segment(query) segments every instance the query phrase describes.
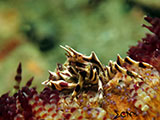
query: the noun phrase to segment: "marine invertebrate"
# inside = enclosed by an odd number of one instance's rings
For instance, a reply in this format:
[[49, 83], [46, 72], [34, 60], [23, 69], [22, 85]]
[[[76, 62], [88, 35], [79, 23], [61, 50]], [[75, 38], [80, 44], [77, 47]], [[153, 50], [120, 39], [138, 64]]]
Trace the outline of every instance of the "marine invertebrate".
[[[100, 96], [99, 94], [99, 99], [102, 99], [103, 94], [102, 92], [103, 88], [102, 86], [102, 82], [107, 82], [107, 78], [103, 67], [99, 60], [94, 52], [92, 52], [90, 56], [84, 56], [83, 54], [79, 53], [73, 49], [68, 46], [65, 47], [61, 46], [63, 48], [68, 52], [67, 57], [67, 62], [63, 65], [59, 65], [55, 72], [54, 73], [50, 72], [50, 75], [49, 80], [43, 82], [42, 84], [43, 84], [53, 87], [51, 88], [55, 88], [58, 90], [68, 89], [72, 89], [75, 88], [72, 94], [72, 95], [74, 98], [77, 94], [83, 87], [90, 86], [98, 84], [98, 89]], [[74, 81], [73, 82], [73, 83], [70, 82]]]
[[[57, 67], [54, 72], [49, 71], [50, 75], [48, 80], [43, 83], [52, 87], [53, 88], [45, 87], [39, 94], [35, 87], [31, 87], [31, 85], [33, 78], [28, 81], [25, 86], [21, 88], [19, 85], [21, 81], [21, 72], [22, 74], [21, 63], [17, 70], [17, 74], [15, 78], [17, 84], [14, 86], [15, 92], [13, 95], [5, 94], [0, 97], [0, 120], [35, 120], [39, 119], [52, 120], [52, 119], [59, 120], [82, 120], [84, 119], [89, 120], [93, 119], [102, 120], [110, 120], [114, 119], [119, 120], [122, 118], [125, 120], [143, 120], [160, 119], [160, 84], [159, 67], [154, 64], [151, 65], [151, 62], [140, 60], [142, 61], [135, 61], [133, 57], [129, 57], [121, 58], [118, 54], [116, 62], [110, 61], [108, 65], [103, 65], [93, 51], [90, 56], [86, 56], [76, 51], [69, 47], [63, 47], [67, 52], [67, 61], [63, 64], [57, 64]], [[154, 47], [155, 43], [150, 46]], [[142, 46], [146, 43], [142, 42]], [[72, 99], [76, 97], [78, 99]], [[143, 56], [143, 53], [140, 54]], [[145, 51], [144, 54], [145, 57]]]

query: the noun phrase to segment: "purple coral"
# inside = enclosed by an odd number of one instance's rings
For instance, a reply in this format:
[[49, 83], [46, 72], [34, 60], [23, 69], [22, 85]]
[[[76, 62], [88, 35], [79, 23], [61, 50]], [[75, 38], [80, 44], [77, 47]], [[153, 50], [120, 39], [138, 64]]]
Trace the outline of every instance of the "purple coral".
[[[20, 63], [17, 70], [17, 74], [15, 78], [15, 79], [18, 84], [15, 86], [14, 87], [14, 88], [19, 91], [17, 92], [12, 96], [9, 95], [9, 93], [7, 93], [1, 96], [0, 99], [0, 120], [19, 120], [23, 119], [30, 120], [34, 120], [38, 118], [38, 116], [35, 116], [36, 112], [40, 112], [38, 111], [34, 111], [34, 107], [39, 106], [39, 102], [41, 98], [42, 104], [43, 105], [47, 103], [50, 103], [51, 105], [51, 101], [54, 101], [54, 104], [57, 104], [59, 100], [59, 95], [57, 91], [54, 91], [48, 88], [44, 88], [44, 90], [39, 94], [36, 90], [36, 88], [32, 87], [30, 89], [30, 87], [32, 83], [33, 77], [27, 82], [25, 86], [20, 89], [19, 85], [21, 80], [21, 74], [22, 72], [21, 65]], [[31, 104], [31, 101], [33, 101], [33, 104]], [[53, 96], [54, 93], [54, 98]], [[53, 105], [53, 102], [52, 103]]]
[[160, 59], [160, 18], [156, 18], [146, 17], [144, 19], [151, 24], [151, 26], [143, 25], [145, 27], [150, 30], [153, 34], [146, 34], [146, 37], [141, 40], [143, 41], [139, 41], [137, 45], [135, 46], [133, 46], [129, 49], [128, 54], [129, 56], [135, 60], [139, 61], [143, 61], [151, 64], [155, 67], [160, 71], [160, 63], [158, 62]]

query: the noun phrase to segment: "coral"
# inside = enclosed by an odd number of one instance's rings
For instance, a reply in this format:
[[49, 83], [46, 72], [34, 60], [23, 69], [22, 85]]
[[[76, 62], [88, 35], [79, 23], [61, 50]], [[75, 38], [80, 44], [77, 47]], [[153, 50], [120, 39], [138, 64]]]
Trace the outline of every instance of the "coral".
[[149, 22], [151, 25], [152, 26], [142, 25], [145, 27], [150, 30], [153, 34], [147, 34], [145, 38], [143, 38], [141, 42], [140, 40], [138, 43], [138, 45], [134, 46], [131, 47], [128, 52], [128, 55], [135, 60], [140, 61], [144, 61], [151, 64], [155, 67], [160, 71], [160, 66], [159, 62], [160, 58], [160, 18], [157, 18], [145, 17], [145, 20]]
[[[63, 64], [58, 64], [54, 72], [50, 72], [49, 80], [44, 83], [48, 85], [39, 93], [35, 87], [31, 87], [33, 77], [22, 87], [20, 87], [20, 83], [22, 78], [22, 67], [21, 62], [17, 69], [17, 74], [15, 78], [14, 94], [12, 96], [10, 92], [3, 94], [0, 98], [0, 120], [61, 120], [110, 120], [114, 119], [118, 120], [122, 119], [127, 120], [149, 120], [153, 119], [156, 120], [160, 119], [160, 80], [159, 72], [160, 68], [157, 63], [153, 63], [154, 59], [159, 60], [159, 55], [156, 51], [156, 49], [160, 50], [159, 49], [158, 41], [160, 36], [159, 31], [159, 27], [157, 27], [160, 23], [158, 18], [154, 19], [147, 17], [146, 20], [150, 22], [153, 26], [152, 27], [144, 26], [151, 30], [155, 35], [149, 35], [141, 42], [139, 42], [137, 47], [132, 47], [128, 53], [130, 57], [136, 60], [139, 60], [140, 62], [135, 61], [126, 56], [123, 60], [120, 56], [117, 57], [117, 61], [115, 62], [110, 61], [108, 66], [101, 64], [97, 56], [93, 52], [90, 56], [86, 56], [68, 47], [70, 51], [64, 48], [68, 53], [66, 62]], [[81, 90], [74, 96], [73, 92], [79, 82], [77, 81], [82, 77], [84, 81], [82, 85]], [[93, 80], [98, 80], [98, 78], [102, 80], [102, 84], [99, 84], [99, 82]], [[99, 99], [102, 92], [103, 91], [102, 101]], [[86, 72], [84, 78], [84, 70]], [[83, 73], [82, 76], [79, 74]], [[146, 62], [150, 64], [144, 63]]]

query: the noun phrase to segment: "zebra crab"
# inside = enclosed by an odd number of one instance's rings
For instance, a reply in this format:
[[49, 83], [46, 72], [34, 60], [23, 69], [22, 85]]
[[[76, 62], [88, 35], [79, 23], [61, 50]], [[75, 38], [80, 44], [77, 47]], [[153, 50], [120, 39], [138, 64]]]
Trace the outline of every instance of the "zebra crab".
[[[130, 95], [129, 95], [133, 100], [134, 106], [135, 106], [143, 111], [147, 111], [149, 108], [148, 104], [154, 96], [157, 93], [144, 81], [146, 80], [144, 75], [142, 74], [148, 74], [147, 72], [152, 70], [156, 71], [155, 69], [153, 66], [147, 63], [143, 62], [139, 62], [134, 60], [127, 56], [124, 59], [119, 56], [121, 55], [117, 55], [117, 59], [115, 62], [111, 61], [109, 61], [109, 65], [108, 66], [102, 65], [100, 61], [96, 55], [95, 52], [91, 52], [91, 55], [89, 56], [84, 55], [76, 51], [72, 48], [66, 45], [65, 47], [63, 46], [59, 46], [62, 48], [67, 52], [66, 57], [67, 55], [67, 60], [63, 65], [61, 64], [57, 64], [57, 69], [53, 72], [49, 71], [50, 76], [48, 80], [44, 81], [42, 84], [49, 86], [53, 89], [57, 89], [58, 91], [69, 90], [73, 90], [72, 94], [72, 98], [76, 98], [76, 97], [81, 90], [91, 88], [96, 86], [98, 93], [98, 102], [101, 103], [103, 99], [104, 93], [104, 91], [108, 91], [113, 88], [117, 86], [123, 87], [128, 86], [130, 90]], [[140, 73], [141, 69], [145, 69], [145, 73]], [[123, 78], [121, 79], [115, 79], [115, 76], [121, 76], [118, 78]], [[157, 72], [153, 73], [156, 74], [159, 78], [159, 74]], [[157, 80], [157, 81], [152, 84], [155, 84], [160, 81]], [[137, 68], [136, 70], [134, 69]]]

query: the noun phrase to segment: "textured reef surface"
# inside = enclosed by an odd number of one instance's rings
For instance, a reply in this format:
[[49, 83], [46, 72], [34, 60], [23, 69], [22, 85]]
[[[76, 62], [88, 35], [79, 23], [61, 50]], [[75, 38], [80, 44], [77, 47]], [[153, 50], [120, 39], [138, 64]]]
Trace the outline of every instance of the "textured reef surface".
[[14, 89], [13, 96], [10, 92], [3, 94], [0, 98], [0, 120], [70, 120], [111, 120], [115, 119], [120, 120], [120, 119], [127, 120], [160, 120], [160, 75], [159, 77], [160, 65], [159, 63], [160, 59], [160, 18], [154, 18], [146, 17], [145, 19], [153, 26], [142, 25], [150, 30], [154, 34], [147, 34], [145, 38], [138, 42], [138, 45], [131, 47], [128, 52], [128, 56], [123, 59], [118, 55], [116, 61], [110, 61], [108, 65], [103, 65], [93, 51], [90, 56], [86, 56], [76, 51], [68, 46], [62, 47], [67, 53], [67, 61], [63, 64], [57, 64], [57, 67], [54, 72], [49, 71], [50, 76], [48, 80], [44, 81], [43, 84], [47, 85], [39, 94], [35, 87], [31, 87], [32, 82], [33, 78], [28, 81], [24, 87], [20, 87], [22, 68], [20, 63], [17, 69], [17, 74], [15, 78], [16, 83]]

